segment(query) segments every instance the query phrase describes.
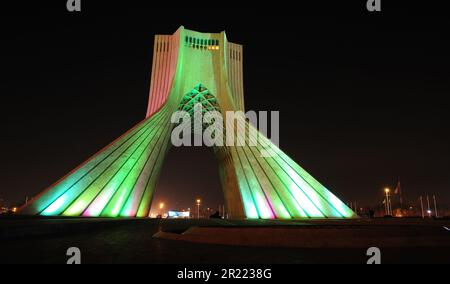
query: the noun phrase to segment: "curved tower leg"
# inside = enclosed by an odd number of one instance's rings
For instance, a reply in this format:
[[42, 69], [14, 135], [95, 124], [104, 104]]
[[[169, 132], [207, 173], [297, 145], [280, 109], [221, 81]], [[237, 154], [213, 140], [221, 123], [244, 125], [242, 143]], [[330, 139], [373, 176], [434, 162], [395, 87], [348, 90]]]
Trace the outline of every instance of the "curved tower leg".
[[153, 180], [149, 178], [152, 174], [159, 173], [160, 167], [166, 153], [171, 126], [170, 121], [170, 115], [167, 108], [163, 108], [150, 118], [145, 120], [87, 161], [41, 194], [22, 210], [22, 214], [53, 216], [57, 215], [94, 217], [103, 216], [113, 217], [118, 216], [125, 216], [129, 217], [136, 216], [139, 210], [140, 216], [148, 214], [148, 205], [151, 195], [147, 189], [155, 185]]

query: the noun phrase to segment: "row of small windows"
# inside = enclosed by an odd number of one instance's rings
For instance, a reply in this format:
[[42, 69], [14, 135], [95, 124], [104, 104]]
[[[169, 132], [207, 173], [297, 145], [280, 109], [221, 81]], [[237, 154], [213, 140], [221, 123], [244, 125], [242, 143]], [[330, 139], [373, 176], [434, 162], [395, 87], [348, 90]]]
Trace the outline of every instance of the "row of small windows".
[[158, 42], [156, 48], [158, 52], [164, 52], [169, 51], [169, 43], [167, 42]]
[[185, 45], [191, 47], [198, 49], [218, 50], [219, 50], [219, 40], [211, 39], [200, 39], [187, 36], [185, 38]]
[[238, 61], [241, 61], [241, 53], [237, 51], [233, 50], [230, 49], [230, 58]]

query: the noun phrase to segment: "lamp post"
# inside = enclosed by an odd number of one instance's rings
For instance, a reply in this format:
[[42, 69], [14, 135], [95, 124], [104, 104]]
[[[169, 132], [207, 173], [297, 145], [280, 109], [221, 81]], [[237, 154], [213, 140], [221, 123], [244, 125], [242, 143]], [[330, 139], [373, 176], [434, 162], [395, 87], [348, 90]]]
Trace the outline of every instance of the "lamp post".
[[423, 202], [423, 198], [424, 197], [420, 196], [421, 210], [423, 220], [425, 218], [424, 211]]
[[163, 216], [163, 210], [165, 206], [165, 205], [162, 201], [159, 205], [159, 206], [161, 217]]
[[387, 215], [392, 215], [390, 200], [389, 193], [390, 193], [390, 189], [389, 188], [385, 188], [386, 200], [386, 211]]
[[201, 199], [197, 199], [196, 201], [197, 209], [197, 216], [198, 218], [196, 219], [200, 219], [200, 211]]
[[437, 206], [436, 197], [437, 196], [433, 195], [434, 204], [435, 212], [435, 217], [438, 218], [439, 217], [438, 214]]

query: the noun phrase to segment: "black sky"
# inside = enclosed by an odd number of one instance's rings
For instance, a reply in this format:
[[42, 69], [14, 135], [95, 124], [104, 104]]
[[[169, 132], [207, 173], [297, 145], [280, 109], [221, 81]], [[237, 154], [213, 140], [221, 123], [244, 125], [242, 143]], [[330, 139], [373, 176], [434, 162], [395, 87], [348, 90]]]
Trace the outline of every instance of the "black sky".
[[[12, 205], [38, 193], [144, 118], [148, 94], [154, 34], [171, 34], [181, 25], [198, 31], [215, 32], [226, 30], [229, 41], [244, 44], [245, 92], [247, 110], [279, 110], [281, 115], [281, 148], [344, 201], [355, 200], [362, 204], [373, 204], [381, 201], [381, 189], [386, 186], [394, 187], [400, 175], [406, 200], [416, 200], [420, 194], [437, 194], [441, 202], [450, 202], [450, 166], [449, 105], [447, 97], [450, 93], [450, 42], [446, 18], [434, 16], [359, 15], [353, 18], [341, 15], [270, 14], [268, 9], [244, 20], [240, 16], [216, 19], [213, 14], [201, 9], [184, 17], [152, 10], [148, 13], [135, 12], [131, 9], [123, 14], [105, 15], [87, 11], [81, 16], [66, 15], [2, 17], [1, 60], [4, 81], [1, 86], [2, 104], [2, 161], [0, 197]], [[176, 149], [170, 153], [162, 176], [156, 201], [177, 199], [179, 203], [169, 206], [188, 207], [200, 195], [208, 206], [214, 207], [222, 203], [221, 189], [212, 151], [208, 149]], [[182, 171], [187, 166], [192, 172]], [[200, 18], [203, 12], [210, 16]]]

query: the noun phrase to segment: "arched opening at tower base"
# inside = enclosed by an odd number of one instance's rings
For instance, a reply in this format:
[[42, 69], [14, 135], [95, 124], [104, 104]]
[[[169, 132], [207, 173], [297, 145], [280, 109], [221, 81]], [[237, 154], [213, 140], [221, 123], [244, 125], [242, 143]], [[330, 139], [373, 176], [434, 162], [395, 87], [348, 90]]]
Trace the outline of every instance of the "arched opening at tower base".
[[[225, 204], [224, 197], [220, 181], [219, 171], [213, 149], [206, 147], [171, 147], [164, 162], [159, 180], [156, 187], [150, 212], [150, 217], [163, 216], [170, 211], [190, 212], [190, 218], [196, 218], [200, 210], [200, 218], [206, 218], [218, 211], [222, 212], [221, 206]], [[200, 209], [196, 204], [198, 199], [200, 199]]]

